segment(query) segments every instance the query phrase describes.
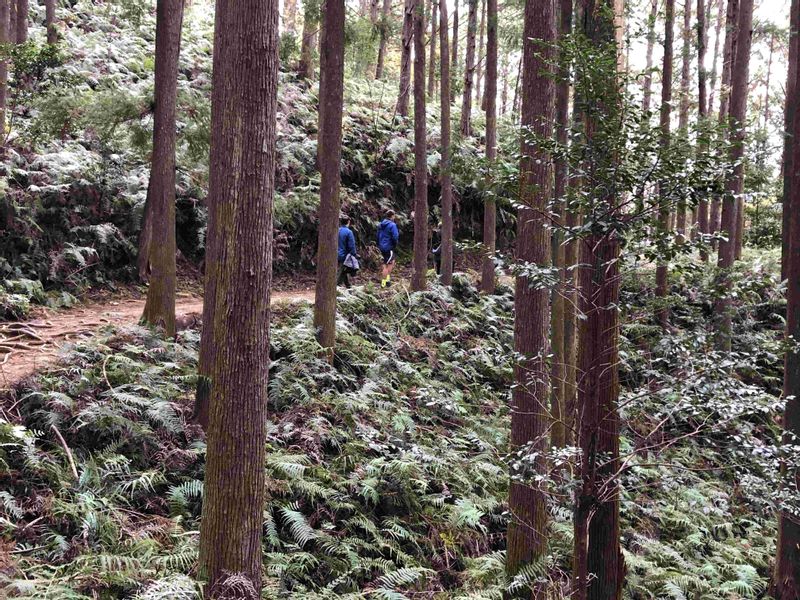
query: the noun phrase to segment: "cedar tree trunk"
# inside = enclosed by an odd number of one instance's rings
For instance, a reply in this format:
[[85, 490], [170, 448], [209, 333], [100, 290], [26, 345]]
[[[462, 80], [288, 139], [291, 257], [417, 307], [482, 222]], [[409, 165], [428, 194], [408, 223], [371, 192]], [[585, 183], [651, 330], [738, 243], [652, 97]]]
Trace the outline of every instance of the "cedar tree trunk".
[[176, 334], [175, 315], [176, 271], [175, 190], [176, 103], [179, 60], [184, 5], [182, 0], [158, 0], [156, 9], [155, 72], [153, 145], [150, 179], [145, 209], [151, 213], [145, 220], [150, 230], [149, 245], [140, 250], [150, 267], [150, 281], [142, 321], [153, 326], [161, 327], [168, 337]]
[[[784, 192], [784, 202], [795, 209], [789, 212], [787, 229], [783, 232], [784, 238], [789, 237], [787, 301], [787, 337], [796, 342], [786, 354], [783, 391], [786, 402], [783, 425], [785, 433], [783, 443], [797, 453], [800, 449], [800, 355], [795, 344], [800, 338], [800, 209], [800, 173], [792, 170], [785, 163], [784, 170], [791, 175], [783, 180], [788, 184]], [[800, 522], [796, 516], [784, 512], [779, 514], [779, 530], [775, 566], [769, 594], [777, 600], [790, 600], [800, 597]], [[784, 461], [783, 470], [788, 492], [797, 496], [800, 477], [800, 466]], [[800, 23], [800, 2], [793, 0], [791, 7], [791, 26], [794, 34], [790, 36], [790, 44], [797, 46], [797, 27]], [[791, 123], [787, 133], [796, 139], [800, 134], [800, 113], [794, 108], [791, 112]], [[795, 83], [791, 91], [795, 100], [798, 72], [797, 47], [789, 66], [795, 70], [789, 74], [789, 80], [794, 79]], [[791, 147], [793, 165], [800, 163], [800, 144], [794, 142]]]
[[462, 99], [462, 107], [460, 125], [460, 130], [462, 137], [468, 137], [472, 135], [471, 122], [471, 117], [472, 99], [475, 64], [476, 36], [477, 30], [477, 16], [478, 0], [468, 0], [468, 6], [469, 8], [468, 17], [467, 40], [464, 83]]
[[400, 85], [396, 107], [396, 113], [405, 118], [408, 114], [408, 109], [411, 80], [411, 56], [413, 32], [413, 15], [415, 7], [415, 1], [421, 2], [424, 0], [405, 0], [403, 17], [401, 59]]
[[426, 288], [427, 268], [428, 239], [427, 156], [427, 139], [425, 92], [425, 62], [424, 39], [425, 34], [424, 5], [421, 0], [417, 0], [413, 8], [414, 68], [414, 148], [415, 166], [414, 189], [414, 221], [412, 291], [421, 291]]
[[[660, 114], [660, 143], [663, 153], [668, 152], [670, 144], [670, 127], [672, 96], [673, 44], [674, 6], [676, 0], [666, 0], [665, 19], [665, 35], [662, 74], [662, 92]], [[663, 237], [669, 229], [670, 207], [665, 185], [660, 185], [659, 195], [658, 230]], [[668, 266], [664, 259], [659, 259], [656, 271], [656, 296], [665, 302], [668, 290]], [[662, 328], [668, 327], [669, 312], [666, 306], [662, 306], [657, 309], [657, 319]]]
[[442, 58], [440, 63], [441, 157], [441, 201], [442, 211], [441, 248], [441, 278], [443, 285], [452, 285], [453, 261], [453, 198], [451, 164], [451, 143], [450, 84], [449, 37], [447, 3], [442, 0], [440, 4], [439, 18], [440, 54]]
[[[497, 148], [497, 110], [496, 106], [497, 90], [497, 68], [498, 48], [497, 25], [497, 0], [487, 0], [487, 17], [488, 21], [486, 53], [486, 88], [485, 92], [486, 104], [486, 159], [490, 169], [496, 158]], [[487, 193], [484, 199], [483, 239], [484, 253], [482, 267], [481, 290], [486, 293], [493, 293], [495, 289], [496, 218], [496, 203], [491, 184], [491, 173], [487, 178]]]
[[[566, 357], [564, 321], [565, 317], [565, 299], [567, 274], [565, 260], [564, 234], [566, 197], [568, 178], [567, 161], [560, 158], [554, 161], [553, 223], [552, 250], [553, 265], [559, 270], [559, 283], [553, 290], [551, 296], [551, 329], [552, 351], [551, 376], [551, 410], [553, 417], [551, 433], [551, 446], [564, 447], [571, 438], [568, 429], [570, 421], [567, 415], [565, 403], [565, 373]], [[556, 83], [555, 117], [556, 131], [556, 140], [561, 147], [566, 147], [568, 138], [569, 98], [569, 74], [570, 66], [567, 57], [560, 55]], [[558, 0], [558, 40], [566, 40], [571, 33], [572, 21], [572, 0]]]
[[748, 91], [749, 63], [752, 32], [753, 0], [740, 0], [737, 19], [735, 51], [731, 73], [731, 88], [729, 102], [730, 148], [730, 161], [736, 165], [726, 181], [722, 210], [722, 232], [728, 239], [719, 243], [718, 264], [720, 270], [718, 285], [720, 296], [715, 303], [714, 309], [716, 322], [715, 341], [717, 348], [724, 351], [731, 351], [731, 326], [732, 322], [730, 293], [732, 285], [730, 272], [735, 259], [736, 207], [736, 198], [741, 195], [744, 177], [744, 167], [742, 160], [744, 154], [746, 106]]
[[[705, 153], [708, 149], [708, 133], [706, 129], [708, 125], [707, 120], [708, 111], [705, 63], [705, 57], [707, 41], [707, 26], [704, 0], [697, 0], [697, 17], [698, 21], [697, 29], [698, 65], [698, 118], [700, 130], [700, 138], [698, 142], [698, 153]], [[698, 230], [701, 235], [707, 235], [709, 231], [708, 198], [704, 195], [698, 201]], [[700, 255], [702, 262], [708, 262], [708, 253], [702, 245]]]
[[317, 161], [321, 174], [316, 283], [314, 310], [314, 325], [320, 345], [328, 351], [332, 360], [335, 341], [335, 328], [338, 257], [338, 231], [340, 207], [340, 165], [341, 159], [344, 67], [345, 0], [326, 0], [325, 9], [322, 14], [322, 39], [320, 59], [318, 150]]
[[206, 596], [212, 598], [238, 598], [249, 600], [260, 598], [262, 583], [262, 542], [265, 496], [265, 468], [271, 272], [272, 268], [272, 216], [275, 162], [278, 72], [278, 0], [217, 0], [212, 91], [212, 124], [209, 181], [209, 196], [216, 207], [210, 235], [215, 238], [216, 303], [213, 318], [203, 323], [216, 344], [207, 443], [199, 561], [201, 574], [207, 581]]
[[[533, 467], [529, 472], [512, 473], [509, 501], [510, 520], [508, 529], [506, 569], [509, 577], [513, 577], [524, 567], [543, 558], [547, 543], [547, 518], [545, 490], [527, 480], [547, 474], [546, 455], [549, 418], [546, 402], [549, 376], [545, 358], [548, 354], [549, 312], [549, 290], [535, 286], [524, 275], [518, 275], [515, 284], [514, 348], [519, 358], [515, 370], [515, 383], [512, 394], [511, 451], [536, 452]], [[553, 0], [527, 0], [525, 4], [523, 44], [522, 124], [546, 139], [552, 136], [555, 107], [555, 84], [553, 73], [556, 31]], [[546, 223], [546, 208], [552, 192], [552, 162], [535, 144], [523, 139], [520, 169], [520, 208], [518, 212], [516, 261], [543, 267], [550, 265], [550, 233]]]
[[[619, 324], [618, 310], [620, 241], [615, 231], [594, 230], [580, 243], [581, 255], [578, 271], [580, 312], [585, 316], [579, 323], [579, 351], [578, 411], [581, 485], [575, 492], [573, 597], [582, 600], [618, 600], [621, 596], [624, 573], [624, 560], [620, 549], [619, 502], [618, 483], [614, 477], [619, 465], [619, 418], [617, 408], [619, 392], [618, 364]], [[621, 118], [616, 86], [609, 86], [608, 98], [585, 98], [584, 129], [590, 155], [594, 156], [589, 163], [587, 181], [592, 182], [612, 170], [617, 157], [593, 147], [598, 127], [610, 126], [603, 122]], [[610, 0], [605, 7], [594, 0], [584, 0], [581, 17], [584, 31], [591, 42], [599, 48], [617, 45], [612, 8], [621, 9]], [[590, 208], [604, 213], [619, 211], [619, 201], [610, 186], [600, 186], [598, 197], [592, 198]], [[617, 72], [608, 72], [605, 77], [616, 78]]]
[[437, 30], [438, 20], [437, 16], [438, 0], [433, 0], [431, 6], [430, 49], [428, 66], [427, 95], [432, 100], [435, 92], [436, 56]]
[[378, 55], [375, 76], [375, 80], [381, 80], [383, 77], [388, 38], [389, 38], [392, 0], [383, 0], [381, 18], [378, 24], [380, 38]]
[[789, 53], [788, 60], [789, 65], [786, 88], [785, 107], [785, 130], [788, 134], [784, 136], [783, 172], [782, 227], [783, 232], [782, 241], [782, 280], [786, 280], [788, 275], [790, 232], [789, 221], [791, 211], [789, 193], [792, 185], [791, 176], [793, 169], [793, 141], [795, 136], [789, 134], [797, 108], [797, 77], [798, 55], [800, 51], [800, 9], [797, 0], [793, 0], [791, 8], [790, 23]]
[[28, 38], [28, 7], [29, 5], [28, 0], [17, 0], [16, 17], [16, 43], [25, 43]]

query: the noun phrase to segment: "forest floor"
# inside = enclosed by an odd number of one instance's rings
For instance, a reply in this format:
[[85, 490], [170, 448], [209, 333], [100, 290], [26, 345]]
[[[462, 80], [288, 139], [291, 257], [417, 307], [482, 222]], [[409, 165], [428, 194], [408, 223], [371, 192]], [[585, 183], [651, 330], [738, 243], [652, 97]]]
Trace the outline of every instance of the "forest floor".
[[[142, 314], [146, 298], [136, 293], [133, 298], [124, 292], [113, 296], [104, 295], [68, 309], [53, 309], [43, 308], [36, 310], [31, 320], [0, 323], [0, 392], [11, 389], [15, 384], [56, 360], [65, 346], [96, 335], [99, 329], [111, 325], [117, 326], [137, 323]], [[196, 291], [181, 291], [176, 300], [176, 312], [179, 330], [195, 326], [201, 319], [203, 303], [202, 298]], [[291, 302], [314, 302], [314, 288], [304, 288], [273, 291], [271, 298], [272, 303]]]
[[[66, 346], [95, 336], [102, 327], [131, 325], [138, 322], [144, 309], [145, 294], [139, 286], [121, 287], [114, 292], [104, 291], [89, 293], [74, 307], [57, 309], [42, 307], [35, 309], [28, 320], [0, 322], [0, 393], [8, 391], [24, 379], [56, 361]], [[202, 320], [202, 287], [198, 276], [179, 281], [176, 303], [176, 314], [178, 330], [193, 328]], [[272, 304], [299, 302], [314, 303], [314, 280], [306, 274], [276, 277], [271, 295]], [[378, 277], [376, 273], [365, 273], [352, 280], [356, 287]], [[400, 268], [395, 275], [397, 284], [410, 277], [410, 268]], [[500, 277], [500, 284], [509, 285], [513, 283], [509, 276]]]

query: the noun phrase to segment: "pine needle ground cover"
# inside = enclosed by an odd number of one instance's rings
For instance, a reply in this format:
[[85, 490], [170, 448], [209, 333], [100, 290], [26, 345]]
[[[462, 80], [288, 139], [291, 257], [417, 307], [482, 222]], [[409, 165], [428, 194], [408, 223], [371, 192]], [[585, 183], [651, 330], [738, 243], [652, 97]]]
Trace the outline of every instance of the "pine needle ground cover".
[[[439, 287], [423, 293], [352, 290], [342, 294], [339, 305], [337, 358], [333, 366], [320, 359], [307, 306], [280, 308], [273, 321], [267, 470], [268, 502], [264, 509], [264, 565], [268, 598], [501, 598], [503, 591], [546, 581], [556, 598], [566, 585], [572, 548], [570, 500], [575, 486], [568, 474], [570, 449], [552, 453], [551, 544], [548, 559], [507, 582], [503, 574], [509, 458], [506, 453], [512, 361], [513, 293], [505, 287], [492, 297], [481, 296], [466, 279], [458, 278], [452, 292]], [[109, 329], [73, 349], [60, 367], [38, 377], [3, 404], [0, 436], [0, 594], [13, 598], [60, 599], [85, 598], [200, 599], [195, 575], [205, 447], [200, 429], [190, 424], [199, 334], [191, 330], [168, 342], [141, 328]], [[628, 571], [626, 598], [763, 598], [775, 536], [772, 508], [777, 488], [776, 426], [780, 333], [771, 327], [782, 305], [774, 272], [751, 262], [742, 268], [737, 321], [742, 331], [740, 352], [759, 361], [760, 378], [751, 377], [745, 365], [724, 365], [707, 347], [702, 324], [662, 337], [644, 321], [648, 300], [647, 281], [631, 277], [624, 287], [621, 409], [627, 423], [622, 442], [623, 544]], [[686, 317], [699, 324], [710, 298], [702, 273], [689, 274], [673, 287], [676, 296], [693, 290]]]

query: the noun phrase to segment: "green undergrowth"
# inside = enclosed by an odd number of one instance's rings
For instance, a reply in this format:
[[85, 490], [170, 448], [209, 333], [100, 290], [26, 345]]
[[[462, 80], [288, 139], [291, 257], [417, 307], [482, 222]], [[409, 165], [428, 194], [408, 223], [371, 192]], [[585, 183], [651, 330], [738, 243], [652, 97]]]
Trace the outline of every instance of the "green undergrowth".
[[76, 298], [66, 291], [45, 291], [40, 281], [21, 278], [16, 280], [0, 280], [0, 320], [14, 320], [23, 319], [29, 316], [32, 306], [37, 305], [47, 306], [51, 308], [59, 308], [72, 306], [77, 302]]
[[[155, 15], [146, 10], [131, 19], [129, 3], [110, 3], [100, 10], [89, 0], [77, 0], [69, 10], [59, 8], [59, 21], [63, 20], [63, 38], [56, 47], [44, 44], [43, 19], [32, 21], [29, 43], [15, 47], [11, 62], [10, 131], [4, 164], [0, 165], [0, 279], [30, 279], [40, 281], [46, 289], [74, 289], [135, 279], [137, 244], [148, 186], [152, 132]], [[398, 213], [402, 248], [411, 247], [410, 221], [413, 193], [413, 122], [395, 115], [396, 78], [387, 76], [384, 83], [348, 76], [345, 88], [343, 127], [342, 208], [351, 215], [360, 250], [367, 261], [378, 262], [374, 246], [375, 226], [389, 207]], [[283, 62], [279, 79], [275, 177], [275, 270], [290, 271], [314, 266], [320, 177], [317, 169], [318, 85], [296, 79], [291, 62]], [[176, 237], [181, 257], [198, 266], [204, 257], [209, 146], [213, 11], [202, 5], [187, 9], [182, 38], [176, 111]], [[459, 141], [454, 152], [453, 184], [457, 195], [456, 236], [462, 238], [480, 238], [484, 173], [479, 137]], [[439, 195], [438, 109], [429, 108], [429, 163], [431, 200]], [[502, 231], [513, 231], [513, 210], [501, 200], [497, 219]], [[501, 127], [509, 128], [507, 142], [516, 145], [510, 121], [501, 120]], [[441, 218], [434, 209], [430, 220], [435, 224]]]
[[[537, 581], [547, 581], [554, 598], [562, 597], [568, 576], [572, 539], [569, 499], [575, 484], [565, 475], [552, 500], [549, 558], [510, 581], [504, 580], [504, 537], [507, 521], [509, 401], [513, 370], [511, 289], [484, 298], [462, 277], [450, 292], [438, 286], [425, 293], [360, 289], [343, 292], [339, 304], [337, 359], [332, 366], [319, 359], [308, 306], [293, 304], [278, 310], [272, 329], [264, 548], [265, 598], [501, 598], [504, 589], [521, 590]], [[201, 432], [190, 423], [199, 332], [183, 331], [176, 341], [166, 341], [141, 328], [109, 329], [73, 349], [60, 366], [21, 387], [0, 428], [0, 592], [14, 598], [178, 598], [200, 598], [195, 580], [205, 446]], [[776, 400], [771, 383], [731, 374], [707, 345], [702, 325], [657, 339], [644, 323], [625, 322], [622, 341], [623, 418], [622, 539], [628, 571], [626, 599], [730, 599], [763, 597], [775, 535], [771, 508], [776, 493]], [[747, 343], [775, 378], [779, 369], [774, 331], [752, 324]], [[631, 280], [622, 294], [631, 309], [647, 302], [644, 286]], [[762, 282], [767, 275], [749, 270], [754, 289]], [[751, 295], [746, 302], [772, 302], [765, 293]]]

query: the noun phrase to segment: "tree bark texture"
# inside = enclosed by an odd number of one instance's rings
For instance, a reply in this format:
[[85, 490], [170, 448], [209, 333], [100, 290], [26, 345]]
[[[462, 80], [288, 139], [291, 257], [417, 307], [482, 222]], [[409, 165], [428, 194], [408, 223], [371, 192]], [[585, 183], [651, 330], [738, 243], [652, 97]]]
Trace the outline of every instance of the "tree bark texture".
[[17, 0], [8, 0], [9, 5], [8, 28], [8, 42], [13, 44], [17, 42], [17, 29], [16, 25], [17, 19], [16, 15], [17, 13]]
[[[624, 574], [624, 562], [619, 543], [619, 485], [614, 476], [619, 467], [619, 419], [617, 405], [619, 393], [618, 363], [619, 321], [618, 313], [620, 244], [616, 232], [595, 231], [581, 241], [578, 273], [579, 309], [585, 317], [580, 320], [578, 348], [578, 411], [581, 485], [576, 492], [574, 528], [575, 534], [573, 597], [582, 600], [617, 600], [621, 597]], [[595, 0], [584, 0], [581, 15], [583, 30], [596, 47], [612, 47], [618, 52], [614, 23], [606, 9], [621, 8], [610, 1], [604, 6]], [[596, 130], [621, 109], [615, 91], [609, 91], [610, 97], [585, 99], [587, 110], [583, 112], [586, 141], [590, 147], [596, 143]], [[595, 181], [612, 168], [617, 158], [596, 147], [588, 152], [596, 156], [588, 167], [587, 181]], [[617, 211], [619, 200], [609, 186], [603, 186], [604, 193], [591, 200], [591, 208], [606, 211]], [[608, 72], [607, 77], [616, 78], [618, 73]]]
[[441, 200], [442, 218], [441, 241], [441, 279], [443, 284], [448, 286], [452, 284], [453, 264], [453, 197], [451, 163], [451, 122], [450, 85], [449, 36], [447, 5], [445, 1], [441, 1], [439, 14], [440, 22], [439, 29], [441, 58], [440, 63], [440, 108], [441, 130]]
[[150, 243], [144, 250], [146, 259], [150, 267], [150, 281], [142, 321], [153, 326], [161, 327], [168, 337], [176, 334], [175, 313], [176, 276], [175, 185], [176, 108], [178, 71], [184, 6], [183, 0], [157, 0], [156, 11], [155, 69], [153, 147], [148, 195], [145, 206], [149, 213]]
[[326, 0], [325, 9], [322, 14], [322, 38], [320, 61], [318, 149], [317, 162], [320, 172], [320, 204], [318, 214], [318, 241], [316, 283], [314, 309], [314, 325], [320, 345], [329, 352], [329, 356], [332, 360], [336, 333], [335, 329], [338, 259], [338, 233], [340, 206], [340, 172], [342, 137], [345, 25], [345, 0]]
[[17, 0], [16, 17], [16, 43], [25, 43], [28, 38], [28, 19], [29, 5], [28, 0]]
[[318, 0], [306, 0], [304, 3], [304, 15], [300, 59], [298, 67], [298, 77], [301, 79], [310, 80], [313, 75], [313, 53], [314, 43], [319, 25], [320, 8], [318, 4]]
[[732, 331], [731, 300], [730, 296], [732, 284], [730, 271], [735, 259], [737, 216], [736, 199], [741, 195], [744, 178], [744, 167], [742, 160], [744, 153], [746, 107], [748, 92], [749, 63], [752, 32], [753, 0], [740, 0], [737, 19], [735, 51], [731, 73], [731, 89], [729, 97], [730, 161], [736, 165], [727, 178], [725, 184], [725, 193], [722, 205], [722, 233], [727, 236], [727, 241], [719, 242], [718, 265], [719, 269], [718, 286], [720, 296], [715, 303], [715, 313], [716, 321], [715, 342], [718, 349], [730, 352]]
[[458, 76], [459, 71], [458, 66], [458, 60], [459, 56], [458, 52], [459, 32], [459, 0], [453, 0], [453, 18], [451, 52], [451, 61], [450, 70], [452, 79], [451, 82], [451, 103], [455, 102], [456, 79]]
[[[800, 174], [797, 169], [790, 169], [786, 163], [783, 168], [790, 174], [784, 194], [784, 202], [791, 207], [788, 217], [788, 228], [783, 231], [784, 238], [789, 237], [789, 251], [785, 257], [788, 261], [787, 304], [787, 337], [795, 342], [786, 354], [783, 391], [786, 402], [783, 425], [785, 431], [783, 444], [797, 452], [800, 448], [800, 354], [796, 349], [796, 343], [800, 338], [800, 209]], [[779, 530], [774, 571], [769, 594], [777, 600], [790, 600], [800, 597], [800, 520], [796, 516], [783, 511], [779, 516]], [[783, 466], [784, 480], [791, 494], [797, 495], [800, 478], [800, 466], [786, 461]], [[793, 0], [791, 7], [791, 25], [790, 44], [797, 46], [797, 28], [800, 23], [800, 2]], [[794, 79], [791, 97], [787, 95], [787, 109], [791, 98], [796, 101], [798, 69], [797, 52], [796, 46], [790, 65], [789, 81]], [[791, 117], [787, 133], [796, 140], [800, 134], [800, 113], [794, 108], [787, 116], [787, 120]], [[800, 164], [800, 143], [790, 144], [792, 165]]]
[[[670, 128], [672, 97], [673, 41], [674, 8], [675, 0], [666, 0], [665, 11], [665, 27], [664, 50], [662, 73], [662, 87], [660, 117], [660, 147], [665, 154], [669, 151], [670, 141]], [[667, 185], [661, 185], [659, 192], [658, 231], [663, 237], [669, 229], [669, 221], [670, 213], [669, 198], [666, 193]], [[668, 291], [668, 265], [664, 259], [659, 259], [656, 271], [656, 296], [665, 302]], [[656, 316], [658, 322], [663, 329], [668, 326], [669, 310], [663, 305], [657, 308]]]
[[391, 23], [390, 25], [392, 0], [383, 0], [381, 18], [378, 24], [380, 37], [378, 55], [375, 76], [375, 80], [381, 80], [383, 76], [388, 39], [391, 28]]
[[427, 94], [431, 101], [434, 97], [436, 77], [436, 54], [437, 32], [438, 19], [437, 18], [438, 0], [431, 1], [431, 9], [430, 46], [428, 66]]
[[[568, 179], [568, 165], [565, 159], [559, 158], [554, 161], [554, 174], [552, 255], [554, 267], [558, 268], [559, 283], [553, 290], [551, 296], [551, 329], [552, 351], [551, 376], [551, 411], [553, 418], [551, 433], [551, 446], [562, 447], [571, 444], [572, 438], [570, 430], [571, 423], [565, 407], [566, 364], [565, 329], [564, 325], [567, 270], [565, 259], [564, 233], [566, 200]], [[568, 139], [569, 113], [569, 81], [570, 67], [567, 56], [560, 56], [558, 66], [559, 70], [556, 81], [555, 118], [556, 142], [562, 147], [566, 147]], [[558, 40], [566, 40], [571, 33], [572, 23], [572, 0], [558, 0]]]
[[58, 40], [58, 31], [55, 23], [56, 19], [56, 4], [55, 0], [45, 0], [46, 22], [46, 28], [47, 34], [46, 38], [48, 44], [55, 44]]
[[460, 124], [460, 130], [462, 137], [468, 137], [472, 135], [471, 118], [472, 100], [475, 66], [476, 35], [477, 31], [477, 18], [478, 0], [468, 0], [468, 5], [469, 9], [468, 16], [467, 39], [463, 92], [462, 97], [462, 106]]
[[652, 91], [652, 84], [653, 54], [656, 38], [656, 23], [658, 15], [659, 0], [651, 0], [647, 24], [647, 34], [646, 59], [645, 74], [643, 84], [643, 109], [645, 113], [649, 112], [651, 103]]
[[[725, 10], [724, 11], [725, 4], [724, 0], [711, 0], [709, 3], [709, 12], [715, 1], [717, 5], [717, 13], [715, 21], [715, 37], [712, 61], [712, 67], [709, 84], [708, 115], [712, 114], [718, 76], [718, 64], [720, 45], [722, 23], [724, 18]], [[707, 25], [710, 27], [710, 23]]]
[[[546, 475], [547, 465], [544, 453], [547, 447], [549, 374], [547, 366], [549, 322], [549, 291], [545, 288], [537, 288], [523, 275], [518, 275], [515, 282], [515, 305], [514, 348], [519, 357], [515, 370], [515, 384], [512, 395], [511, 451], [526, 449], [537, 453], [533, 469], [537, 475]], [[526, 0], [524, 16], [522, 106], [522, 124], [546, 139], [552, 136], [555, 111], [555, 85], [553, 69], [556, 33], [554, 2], [550, 0]], [[550, 264], [550, 241], [546, 218], [547, 205], [552, 193], [552, 162], [535, 144], [523, 139], [521, 151], [520, 178], [520, 208], [518, 212], [516, 258], [518, 262], [544, 267]], [[506, 567], [508, 575], [513, 577], [522, 568], [541, 559], [546, 551], [547, 534], [546, 491], [534, 484], [512, 477], [509, 501], [511, 517], [508, 529]]]
[[396, 113], [405, 118], [408, 114], [409, 97], [411, 84], [411, 60], [413, 36], [413, 15], [415, 7], [415, 2], [421, 2], [424, 0], [405, 0], [403, 18], [401, 46], [401, 65], [400, 80], [398, 98], [396, 105]]
[[271, 273], [272, 267], [272, 217], [275, 159], [278, 71], [278, 0], [217, 0], [212, 90], [212, 121], [209, 194], [215, 206], [212, 235], [215, 239], [216, 304], [212, 319], [203, 323], [210, 332], [216, 349], [213, 369], [200, 545], [200, 571], [208, 581], [206, 596], [212, 598], [239, 598], [254, 600], [260, 597], [262, 584], [262, 537], [265, 494], [265, 457]]
[[[485, 91], [486, 105], [486, 158], [490, 169], [496, 158], [497, 150], [497, 69], [498, 52], [497, 21], [497, 0], [487, 0], [487, 19], [488, 23], [487, 32], [486, 59], [486, 87]], [[487, 193], [484, 200], [483, 240], [484, 254], [482, 265], [481, 290], [485, 293], [493, 293], [495, 289], [496, 216], [496, 201], [491, 184], [491, 174], [487, 178]]]
[[[705, 0], [697, 0], [697, 37], [698, 59], [698, 120], [700, 128], [700, 138], [698, 142], [698, 153], [705, 153], [708, 149], [707, 115], [708, 115], [706, 71], [704, 66], [707, 42], [707, 29]], [[700, 234], [707, 235], [709, 231], [708, 198], [704, 196], [699, 199], [697, 212], [698, 220], [697, 227]], [[700, 251], [700, 257], [703, 262], [708, 262], [708, 253], [703, 245]]]
[[414, 47], [414, 146], [415, 166], [414, 189], [414, 221], [412, 291], [423, 291], [426, 287], [427, 281], [428, 230], [427, 165], [427, 138], [425, 88], [425, 53], [424, 49], [425, 27], [424, 5], [421, 0], [417, 0], [413, 13]]
[[473, 102], [476, 106], [483, 110], [481, 98], [481, 94], [483, 71], [485, 56], [485, 48], [484, 43], [486, 22], [486, 0], [481, 0], [480, 11], [480, 21], [478, 39], [476, 51], [475, 86], [475, 94]]
[[788, 60], [788, 70], [785, 101], [785, 125], [783, 167], [782, 231], [785, 233], [782, 237], [782, 280], [787, 280], [788, 274], [790, 236], [791, 234], [789, 220], [791, 213], [791, 204], [789, 195], [792, 185], [791, 176], [794, 170], [793, 153], [795, 135], [790, 134], [795, 114], [797, 110], [798, 55], [800, 54], [800, 9], [797, 0], [793, 0], [790, 15], [790, 30]]
[[729, 112], [728, 110], [730, 94], [732, 72], [732, 68], [735, 57], [735, 46], [737, 29], [738, 9], [739, 0], [727, 0], [726, 16], [725, 37], [723, 48], [723, 57], [722, 72], [720, 90], [720, 105], [718, 118], [721, 126], [727, 125]]
[[[690, 100], [691, 66], [691, 48], [692, 44], [691, 25], [691, 0], [684, 0], [683, 13], [682, 46], [682, 61], [679, 110], [679, 129], [681, 137], [686, 138], [688, 134]], [[686, 225], [687, 219], [687, 206], [685, 198], [682, 194], [677, 201], [676, 223], [677, 239], [679, 243], [686, 239], [687, 229]]]
[[[4, 145], [6, 134], [6, 123], [8, 69], [8, 60], [0, 60], [0, 146]], [[5, 44], [9, 42], [9, 3], [15, 0], [0, 0], [0, 44]]]

